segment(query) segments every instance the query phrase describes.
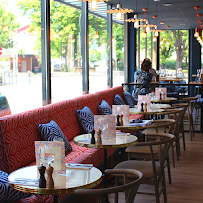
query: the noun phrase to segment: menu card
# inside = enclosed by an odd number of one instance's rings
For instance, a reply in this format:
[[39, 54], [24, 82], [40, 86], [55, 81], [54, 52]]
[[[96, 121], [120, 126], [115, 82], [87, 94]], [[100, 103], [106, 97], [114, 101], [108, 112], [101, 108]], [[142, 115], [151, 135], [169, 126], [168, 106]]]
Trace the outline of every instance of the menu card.
[[43, 164], [46, 168], [49, 163], [54, 169], [53, 174], [64, 174], [66, 173], [65, 162], [65, 149], [64, 142], [43, 141], [42, 141], [35, 141], [36, 164], [38, 168], [43, 162]]
[[129, 105], [112, 105], [112, 114], [115, 116], [115, 120], [117, 115], [121, 115], [122, 113], [123, 117], [123, 124], [124, 126], [129, 124]]
[[[115, 116], [113, 115], [94, 115], [94, 128], [95, 132], [96, 132], [100, 129], [102, 131], [102, 135], [101, 133], [102, 138], [115, 138], [116, 136], [116, 131], [115, 120]], [[95, 137], [97, 137], [97, 132], [95, 135]]]
[[144, 108], [145, 102], [147, 105], [147, 111], [150, 111], [151, 109], [151, 96], [145, 95], [138, 95], [138, 110], [141, 111], [141, 105], [143, 102], [143, 110]]
[[163, 88], [155, 88], [155, 97], [158, 99], [160, 99], [160, 92], [162, 95], [162, 99], [166, 99], [167, 95], [167, 88], [165, 87], [161, 87]]

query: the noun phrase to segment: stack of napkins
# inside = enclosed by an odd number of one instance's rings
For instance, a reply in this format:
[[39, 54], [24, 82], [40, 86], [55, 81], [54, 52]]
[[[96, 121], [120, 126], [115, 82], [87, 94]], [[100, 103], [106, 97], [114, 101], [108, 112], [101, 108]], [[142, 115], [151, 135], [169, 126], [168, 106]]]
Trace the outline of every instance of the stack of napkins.
[[142, 120], [142, 123], [129, 123], [129, 126], [144, 126], [148, 124], [151, 124], [149, 123], [153, 121], [151, 120]]
[[31, 186], [38, 186], [39, 184], [39, 180], [38, 179], [34, 179], [20, 178], [15, 178], [13, 181], [9, 181], [10, 184], [24, 185]]
[[66, 163], [66, 168], [79, 169], [91, 169], [93, 166], [93, 164], [86, 164], [72, 163]]

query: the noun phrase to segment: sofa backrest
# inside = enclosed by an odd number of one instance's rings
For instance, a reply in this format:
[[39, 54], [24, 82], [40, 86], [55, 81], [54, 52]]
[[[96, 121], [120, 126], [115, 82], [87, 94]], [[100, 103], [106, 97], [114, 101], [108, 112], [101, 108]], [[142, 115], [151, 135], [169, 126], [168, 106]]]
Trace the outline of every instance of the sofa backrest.
[[35, 148], [34, 141], [41, 139], [38, 132], [37, 128], [38, 124], [43, 123], [47, 123], [49, 120], [47, 111], [44, 107], [37, 109], [17, 114], [14, 114], [0, 118], [0, 150], [3, 154], [0, 158], [0, 169], [8, 173], [9, 173], [19, 168], [29, 164], [35, 161]]
[[76, 112], [78, 108], [77, 103], [77, 99], [70, 99], [72, 100], [68, 100], [60, 102], [53, 104], [47, 105], [46, 107], [48, 111], [50, 120], [54, 120], [59, 126], [68, 140], [70, 141], [71, 140], [76, 136], [82, 133], [82, 130], [79, 124], [77, 117]]
[[97, 105], [100, 105], [102, 100], [105, 100], [111, 107], [114, 103], [114, 98], [116, 94], [118, 94], [122, 97], [120, 98], [123, 98], [123, 87], [121, 86], [117, 87], [116, 87], [101, 91], [95, 92], [96, 96], [97, 94], [99, 104]]

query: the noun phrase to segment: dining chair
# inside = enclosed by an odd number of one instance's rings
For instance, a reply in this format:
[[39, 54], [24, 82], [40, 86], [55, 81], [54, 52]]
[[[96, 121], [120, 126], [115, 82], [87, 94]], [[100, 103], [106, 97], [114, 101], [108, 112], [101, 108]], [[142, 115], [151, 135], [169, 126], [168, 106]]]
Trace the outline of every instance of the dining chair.
[[[176, 139], [175, 140], [172, 144], [171, 150], [172, 156], [172, 163], [174, 168], [175, 166], [175, 155], [174, 148], [176, 149], [176, 153], [177, 161], [179, 161], [180, 151], [180, 138], [183, 138], [183, 147], [185, 147], [185, 141], [184, 132], [182, 129], [182, 124], [184, 113], [185, 115], [186, 108], [183, 108], [185, 109], [179, 107], [174, 109], [170, 108], [165, 109], [165, 111], [158, 114], [158, 116], [164, 116], [175, 120], [175, 123], [173, 127], [169, 128], [165, 128], [157, 126], [156, 129], [148, 130], [150, 129], [145, 129], [143, 132], [144, 135], [145, 133], [145, 137], [148, 133], [154, 132], [165, 133], [169, 133], [174, 134]], [[162, 119], [160, 119], [153, 122], [157, 123], [161, 123], [162, 121]], [[182, 133], [181, 137], [180, 134], [180, 133]], [[171, 182], [169, 179], [169, 183]]]
[[[108, 169], [103, 172], [107, 175], [115, 175], [115, 186], [106, 188], [94, 189], [78, 189], [74, 191], [75, 195], [98, 195], [101, 203], [104, 203], [104, 195], [112, 194], [115, 193], [115, 203], [118, 203], [118, 198], [119, 192], [125, 192], [125, 202], [128, 203], [133, 203], [138, 189], [141, 183], [143, 182], [144, 178], [143, 173], [137, 170], [133, 169]], [[119, 185], [119, 181], [121, 177], [122, 179], [122, 185]], [[128, 177], [134, 177], [132, 178], [130, 182]]]
[[[138, 190], [137, 194], [142, 194], [155, 195], [156, 199], [156, 203], [160, 203], [160, 196], [163, 192], [164, 199], [164, 203], [167, 203], [166, 182], [165, 184], [165, 174], [164, 170], [165, 166], [165, 160], [167, 159], [169, 150], [173, 141], [175, 140], [175, 136], [171, 134], [163, 133], [153, 133], [147, 135], [147, 142], [138, 142], [134, 145], [137, 146], [141, 146], [148, 147], [150, 152], [151, 159], [150, 160], [152, 161], [136, 160], [129, 160], [121, 162], [114, 167], [114, 169], [134, 169], [138, 170], [142, 172], [145, 178], [142, 184], [145, 184], [154, 185], [154, 192], [148, 191], [142, 192]], [[159, 154], [159, 159], [157, 159], [157, 155], [153, 152], [157, 150], [157, 147], [159, 151], [158, 156]]]
[[181, 100], [178, 101], [181, 102], [173, 105], [174, 106], [181, 106], [183, 102], [184, 103], [188, 103], [188, 107], [184, 117], [183, 119], [183, 123], [188, 123], [189, 121], [189, 129], [191, 142], [193, 137], [194, 137], [194, 133], [193, 118], [193, 112], [196, 102], [198, 98], [199, 97], [186, 97]]
[[[146, 129], [142, 132], [145, 136], [147, 140], [147, 134], [156, 133], [165, 133], [165, 132], [173, 134], [175, 121], [174, 119], [162, 119], [158, 120], [154, 120], [150, 126], [146, 126]], [[141, 146], [133, 145], [135, 146], [131, 146], [127, 147], [125, 151], [128, 153], [128, 160], [130, 160], [134, 158], [138, 158], [151, 159], [151, 152], [148, 146]], [[165, 167], [167, 167], [169, 184], [173, 183], [172, 182], [171, 177], [170, 162], [169, 157], [167, 157]], [[158, 160], [159, 150], [157, 145], [157, 149], [155, 146], [154, 149], [154, 155], [156, 155]], [[172, 153], [173, 161], [174, 163], [174, 153]], [[160, 130], [161, 129], [163, 130]]]

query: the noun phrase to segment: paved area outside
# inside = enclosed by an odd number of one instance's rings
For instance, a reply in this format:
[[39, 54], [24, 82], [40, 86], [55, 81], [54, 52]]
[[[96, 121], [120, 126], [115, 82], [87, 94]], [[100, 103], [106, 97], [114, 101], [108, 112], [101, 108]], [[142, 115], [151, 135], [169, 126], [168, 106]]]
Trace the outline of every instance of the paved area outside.
[[[4, 85], [0, 86], [0, 93], [6, 96], [10, 106], [12, 113], [17, 113], [28, 110], [36, 108], [42, 106], [42, 79], [41, 74], [34, 74], [29, 77], [27, 73], [18, 73], [17, 81], [16, 79], [13, 80], [13, 84]], [[51, 82], [52, 96], [52, 103], [73, 98], [82, 95], [82, 77], [81, 73], [72, 73], [54, 72], [52, 76]], [[91, 93], [105, 89], [107, 89], [107, 77], [106, 73], [102, 73], [90, 72], [89, 83], [89, 92]], [[120, 75], [123, 73], [113, 77], [113, 82], [114, 86], [120, 86], [124, 81], [124, 76]]]

